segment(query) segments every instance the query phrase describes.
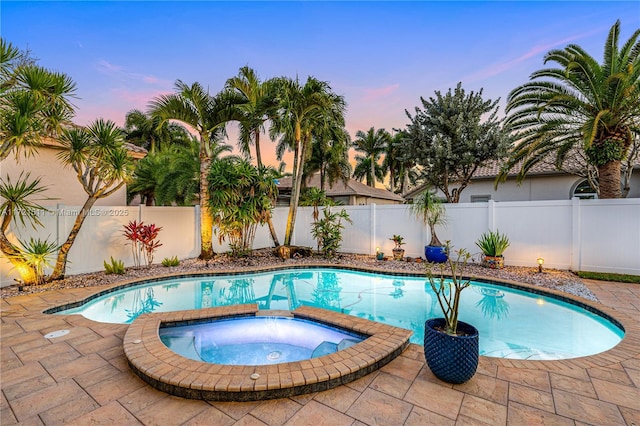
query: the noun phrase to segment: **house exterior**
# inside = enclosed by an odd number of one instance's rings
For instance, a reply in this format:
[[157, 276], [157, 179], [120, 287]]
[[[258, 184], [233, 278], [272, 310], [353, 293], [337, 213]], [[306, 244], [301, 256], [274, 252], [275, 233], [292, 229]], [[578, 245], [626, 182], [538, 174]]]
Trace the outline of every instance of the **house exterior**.
[[[508, 176], [505, 182], [501, 183], [494, 189], [495, 179], [500, 170], [499, 165], [495, 162], [478, 168], [470, 182], [460, 195], [459, 203], [497, 201], [531, 201], [554, 200], [568, 200], [575, 197], [584, 198], [597, 198], [596, 194], [591, 189], [586, 179], [576, 175], [557, 170], [553, 164], [541, 162], [535, 165], [529, 172], [521, 183], [516, 183], [516, 176], [519, 169], [514, 169]], [[634, 169], [631, 179], [630, 191], [627, 198], [640, 198], [640, 165], [637, 165]], [[426, 185], [421, 185], [403, 194], [404, 198], [409, 202], [425, 190]]]
[[[4, 180], [8, 176], [14, 184], [22, 173], [30, 173], [31, 180], [40, 177], [42, 185], [46, 185], [47, 189], [42, 195], [49, 198], [51, 200], [39, 201], [40, 205], [51, 205], [60, 204], [68, 206], [82, 206], [87, 199], [87, 195], [78, 180], [75, 171], [70, 167], [66, 167], [58, 160], [57, 156], [62, 147], [58, 142], [50, 138], [44, 138], [42, 146], [38, 147], [35, 155], [27, 158], [20, 156], [17, 162], [13, 154], [0, 162], [0, 175]], [[97, 200], [95, 206], [126, 206], [126, 187], [124, 186], [111, 195]], [[135, 159], [142, 159], [147, 153], [146, 149], [127, 143], [126, 146], [131, 156]]]
[[[327, 197], [332, 199], [336, 203], [343, 205], [400, 204], [404, 203], [404, 197], [384, 189], [371, 187], [350, 178], [346, 183], [340, 180], [331, 185], [325, 182], [325, 192]], [[280, 179], [276, 182], [279, 192], [276, 206], [288, 206], [291, 195], [292, 183], [292, 177], [285, 177]], [[310, 179], [302, 184], [309, 188], [312, 187], [320, 188], [320, 175], [316, 172]]]

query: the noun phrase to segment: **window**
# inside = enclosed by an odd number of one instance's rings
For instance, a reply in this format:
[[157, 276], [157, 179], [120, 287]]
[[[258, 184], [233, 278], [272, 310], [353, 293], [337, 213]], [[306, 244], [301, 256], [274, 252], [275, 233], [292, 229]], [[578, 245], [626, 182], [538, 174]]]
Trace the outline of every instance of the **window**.
[[598, 197], [596, 191], [592, 188], [587, 179], [583, 179], [583, 180], [578, 182], [578, 183], [572, 191], [571, 198], [576, 197], [583, 199], [597, 199]]
[[471, 203], [487, 202], [491, 199], [491, 196], [489, 195], [472, 195], [470, 198]]

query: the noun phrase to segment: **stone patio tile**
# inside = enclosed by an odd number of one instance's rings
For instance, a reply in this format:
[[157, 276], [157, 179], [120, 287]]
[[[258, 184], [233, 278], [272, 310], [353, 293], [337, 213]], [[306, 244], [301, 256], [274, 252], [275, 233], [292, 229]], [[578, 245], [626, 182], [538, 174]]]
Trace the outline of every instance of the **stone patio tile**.
[[256, 401], [240, 403], [241, 402], [227, 402], [209, 401], [208, 403], [234, 419], [238, 420], [242, 418], [250, 412], [257, 407], [263, 403], [260, 401]]
[[624, 424], [624, 420], [616, 405], [598, 400], [577, 395], [569, 392], [554, 389], [553, 394], [557, 414], [574, 419], [578, 421], [583, 421], [590, 424], [600, 424], [605, 425]]
[[113, 348], [122, 348], [123, 343], [122, 339], [115, 336], [102, 337], [103, 338], [87, 342], [76, 346], [76, 350], [84, 354], [98, 353], [99, 354]]
[[[344, 414], [360, 395], [360, 393], [346, 386], [340, 386], [333, 389], [317, 393], [313, 399]], [[304, 405], [309, 401], [303, 402], [297, 399], [296, 400]]]
[[7, 399], [11, 401], [47, 388], [56, 384], [56, 381], [48, 374], [44, 373], [39, 376], [30, 378], [30, 379], [8, 386], [3, 386], [2, 390]]
[[412, 409], [411, 404], [372, 389], [366, 389], [359, 398], [355, 401], [346, 414], [369, 425], [400, 425], [404, 423]]
[[409, 389], [403, 400], [454, 420], [457, 418], [463, 399], [464, 393], [439, 384], [434, 383], [426, 380], [416, 380]]
[[170, 395], [149, 386], [144, 386], [119, 398], [118, 402], [130, 412], [135, 414], [149, 406], [169, 397]]
[[250, 412], [252, 416], [271, 426], [283, 425], [302, 408], [302, 405], [290, 399], [278, 399], [265, 401]]
[[103, 358], [95, 354], [91, 354], [68, 362], [55, 365], [51, 367], [47, 367], [47, 371], [58, 381], [79, 376], [87, 372], [95, 370], [108, 364]]
[[557, 389], [579, 394], [580, 395], [592, 398], [597, 398], [595, 390], [591, 381], [579, 380], [571, 377], [550, 373], [551, 385], [553, 389]]
[[627, 425], [634, 426], [640, 425], [640, 410], [636, 410], [624, 407], [620, 407], [620, 410], [627, 424]]
[[460, 416], [465, 416], [475, 420], [495, 426], [506, 424], [507, 416], [507, 407], [497, 403], [471, 395], [465, 395], [462, 404], [460, 411]]
[[554, 413], [555, 409], [552, 393], [546, 392], [526, 386], [523, 386], [515, 383], [511, 383], [509, 391], [509, 400], [542, 410]]
[[181, 425], [184, 426], [209, 426], [213, 425], [218, 426], [229, 426], [235, 424], [237, 424], [235, 420], [214, 407], [209, 406], [202, 412], [186, 422]]
[[143, 424], [117, 402], [112, 402], [73, 420], [65, 424], [65, 426], [72, 426], [103, 425], [107, 426], [116, 425], [124, 425], [131, 426]]
[[398, 357], [380, 369], [380, 371], [398, 376], [408, 380], [413, 380], [418, 374], [424, 365], [424, 362], [417, 361], [406, 357]]
[[405, 420], [404, 426], [451, 426], [455, 425], [455, 421], [435, 413], [416, 406], [414, 406], [406, 421]]
[[22, 335], [18, 335], [2, 339], [2, 347], [9, 347], [18, 355], [24, 352], [27, 352], [35, 348], [51, 345], [51, 343], [48, 339], [44, 338], [42, 334], [38, 332], [33, 332]]
[[0, 391], [0, 425], [16, 424], [17, 420], [12, 411], [3, 393]]
[[396, 375], [385, 373], [384, 372], [379, 374], [372, 382], [369, 387], [373, 389], [387, 394], [394, 397], [402, 399], [413, 382], [411, 381]]
[[574, 425], [573, 420], [549, 412], [536, 409], [516, 402], [510, 401], [508, 407], [507, 424], [512, 425], [525, 425], [530, 426], [539, 425], [570, 426]]
[[366, 389], [379, 373], [378, 371], [375, 371], [357, 380], [350, 382], [345, 385], [350, 388], [359, 392], [363, 392]]
[[6, 371], [17, 368], [23, 366], [23, 364], [15, 353], [9, 348], [3, 348], [0, 352], [0, 371]]
[[160, 400], [154, 404], [147, 407], [136, 414], [136, 417], [147, 426], [155, 425], [160, 426], [165, 426], [169, 424], [174, 424], [178, 425], [190, 420], [211, 406], [204, 401], [185, 399], [173, 396], [169, 396], [168, 398]]
[[96, 401], [102, 405], [106, 405], [107, 403], [120, 398], [125, 395], [129, 394], [142, 387], [147, 385], [139, 378], [131, 372], [127, 373], [118, 372], [106, 379], [84, 388]]
[[1, 380], [2, 388], [9, 386], [38, 377], [48, 373], [39, 363], [35, 362], [11, 369], [2, 369]]
[[[304, 405], [314, 398], [318, 393], [312, 393], [308, 394], [304, 394], [288, 397], [292, 400], [303, 405]], [[345, 388], [343, 387], [337, 387], [336, 389]], [[350, 390], [349, 388], [346, 389]]]
[[74, 419], [89, 413], [101, 407], [100, 405], [93, 400], [89, 395], [84, 394], [79, 397], [75, 398], [55, 407], [52, 408], [40, 414], [41, 419], [46, 425], [65, 424]]
[[503, 367], [499, 367], [497, 377], [503, 380], [535, 388], [547, 392], [551, 392], [551, 387], [548, 373], [544, 371], [527, 369]]
[[64, 382], [33, 393], [13, 401], [8, 401], [17, 419], [21, 421], [35, 415], [74, 399], [82, 397], [85, 393], [74, 381], [66, 381]]
[[509, 390], [509, 383], [506, 381], [498, 379], [482, 374], [476, 374], [467, 382], [463, 384], [453, 386], [453, 389], [485, 399], [493, 401], [503, 405], [507, 405]]
[[74, 379], [81, 387], [86, 388], [91, 386], [104, 380], [106, 380], [115, 375], [121, 373], [120, 371], [110, 364], [105, 365], [98, 368], [87, 372], [75, 377]]
[[625, 368], [625, 370], [627, 374], [632, 381], [633, 383], [636, 387], [640, 387], [640, 370], [639, 370], [632, 368]]
[[248, 414], [246, 415], [245, 415], [239, 420], [235, 423], [234, 422], [234, 426], [270, 426], [265, 423], [254, 417]]
[[625, 407], [637, 410], [640, 410], [640, 389], [632, 386], [626, 386], [597, 379], [593, 379], [592, 382], [598, 396], [601, 401], [605, 401]]
[[301, 425], [328, 426], [348, 426], [353, 423], [353, 419], [327, 406], [315, 401], [311, 401], [304, 406], [289, 419], [285, 425], [292, 425], [290, 426]]

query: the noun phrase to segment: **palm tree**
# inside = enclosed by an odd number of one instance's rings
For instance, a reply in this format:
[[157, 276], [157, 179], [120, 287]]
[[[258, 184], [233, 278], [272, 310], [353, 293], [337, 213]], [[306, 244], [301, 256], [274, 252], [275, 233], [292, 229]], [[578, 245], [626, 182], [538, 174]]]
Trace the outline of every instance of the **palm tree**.
[[561, 165], [569, 153], [575, 149], [584, 150], [588, 161], [598, 168], [600, 196], [604, 198], [619, 198], [621, 194], [621, 160], [625, 158], [632, 143], [632, 130], [640, 121], [640, 29], [636, 30], [619, 50], [618, 45], [621, 21], [617, 21], [611, 28], [604, 47], [604, 58], [601, 65], [579, 46], [572, 44], [561, 50], [552, 50], [545, 55], [544, 62], [555, 62], [559, 67], [542, 69], [533, 73], [530, 82], [514, 89], [509, 95], [507, 106], [507, 124], [515, 131], [519, 141], [512, 151], [509, 161], [499, 178], [504, 180], [510, 168], [522, 161], [522, 168], [518, 177], [521, 181], [532, 167], [547, 157], [555, 154], [556, 165]]
[[57, 258], [56, 264], [50, 279], [55, 280], [64, 278], [68, 254], [79, 232], [84, 221], [89, 214], [92, 207], [98, 199], [107, 197], [117, 191], [127, 182], [131, 179], [133, 172], [133, 161], [124, 146], [124, 138], [122, 133], [115, 123], [109, 120], [98, 119], [86, 128], [73, 127], [64, 129], [59, 140], [64, 149], [58, 154], [58, 159], [65, 165], [73, 168], [81, 185], [88, 196], [77, 216], [73, 226], [65, 242], [61, 245]]
[[314, 173], [319, 172], [320, 176], [320, 190], [325, 191], [327, 181], [330, 186], [339, 180], [347, 183], [351, 175], [351, 167], [348, 157], [348, 152], [350, 145], [350, 136], [344, 127], [328, 121], [325, 125], [315, 128], [312, 137], [311, 155], [304, 165], [303, 172], [303, 181], [309, 179]]
[[[276, 104], [273, 91], [275, 88], [274, 79], [261, 82], [256, 72], [247, 65], [239, 69], [238, 75], [227, 80], [225, 89], [232, 92], [239, 98], [239, 102], [235, 107], [239, 116], [239, 123], [240, 135], [239, 144], [241, 152], [250, 157], [250, 145], [255, 144], [256, 160], [259, 171], [263, 166], [260, 147], [260, 136], [263, 131], [265, 122], [273, 115]], [[275, 247], [280, 246], [270, 215], [267, 222]]]
[[329, 84], [309, 76], [303, 87], [297, 79], [282, 78], [277, 80], [278, 90], [278, 114], [274, 117], [270, 131], [273, 140], [281, 136], [277, 151], [281, 154], [286, 147], [293, 151], [294, 157], [292, 172], [292, 195], [290, 201], [284, 245], [289, 247], [292, 238], [303, 175], [302, 166], [309, 156], [313, 130], [327, 121], [334, 121], [338, 123], [344, 123], [345, 102], [343, 97], [333, 93]]
[[390, 140], [390, 134], [383, 128], [376, 130], [372, 126], [366, 133], [360, 130], [356, 131], [356, 138], [353, 142], [353, 146], [356, 151], [364, 153], [364, 156], [357, 156], [356, 159], [357, 164], [353, 174], [355, 178], [361, 180], [366, 176], [366, 182], [368, 186], [374, 187], [376, 180], [382, 181], [384, 176], [384, 170], [379, 166], [378, 161], [380, 157], [385, 151]]
[[189, 143], [189, 134], [183, 126], [163, 120], [157, 116], [150, 116], [137, 109], [129, 111], [126, 115], [125, 122], [126, 141], [145, 148], [152, 154], [158, 149], [174, 144], [179, 144], [184, 145]]
[[199, 197], [200, 207], [201, 259], [211, 259], [214, 255], [212, 241], [212, 232], [213, 220], [208, 208], [209, 202], [209, 194], [207, 182], [207, 174], [216, 148], [225, 132], [225, 123], [235, 117], [233, 107], [240, 102], [228, 93], [215, 96], [210, 95], [208, 91], [197, 82], [190, 86], [179, 80], [175, 84], [177, 94], [163, 95], [156, 98], [150, 103], [151, 115], [156, 116], [165, 121], [174, 119], [190, 126], [198, 133], [200, 145], [199, 153], [200, 165], [199, 179], [200, 183], [200, 190]]
[[127, 187], [127, 197], [130, 201], [136, 195], [140, 196], [140, 201], [145, 203], [146, 206], [153, 206], [155, 202], [157, 188], [161, 173], [168, 170], [170, 157], [164, 151], [159, 151], [150, 153], [136, 163], [131, 183]]
[[1, 70], [0, 75], [0, 132], [0, 160], [7, 158], [12, 151], [18, 159], [21, 152], [26, 156], [34, 154], [37, 147], [41, 145], [42, 137], [59, 135], [63, 125], [69, 123], [74, 113], [74, 108], [69, 99], [75, 96], [75, 84], [70, 77], [65, 74], [52, 71], [37, 65], [29, 59], [28, 54], [21, 52], [2, 38], [0, 45]]

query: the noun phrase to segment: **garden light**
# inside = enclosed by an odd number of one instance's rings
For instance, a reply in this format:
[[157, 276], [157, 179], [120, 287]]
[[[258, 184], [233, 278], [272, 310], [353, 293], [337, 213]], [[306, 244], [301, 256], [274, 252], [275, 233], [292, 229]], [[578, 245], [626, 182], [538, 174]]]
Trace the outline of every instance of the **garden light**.
[[538, 273], [542, 273], [542, 266], [544, 263], [544, 259], [541, 257], [540, 256], [537, 260], [538, 266]]

